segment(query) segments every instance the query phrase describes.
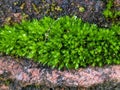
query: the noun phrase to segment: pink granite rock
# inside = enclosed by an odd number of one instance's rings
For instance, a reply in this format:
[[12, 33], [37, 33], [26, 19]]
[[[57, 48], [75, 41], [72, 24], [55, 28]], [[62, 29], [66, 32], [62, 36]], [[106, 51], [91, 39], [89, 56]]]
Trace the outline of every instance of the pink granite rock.
[[[21, 63], [24, 63], [25, 60], [20, 59], [19, 62], [14, 58], [8, 57], [0, 57], [0, 75], [1, 75], [5, 74], [3, 73], [4, 71], [9, 72], [9, 75], [6, 77], [9, 79], [15, 80], [22, 84], [20, 85], [25, 87], [25, 86], [34, 84], [39, 85], [44, 85], [48, 87], [55, 87], [59, 86], [72, 87], [81, 87], [86, 88], [97, 85], [107, 82], [116, 81], [116, 83], [120, 83], [120, 65], [112, 65], [108, 67], [104, 67], [102, 68], [96, 67], [80, 68], [77, 70], [66, 70], [62, 71], [55, 69], [51, 69], [40, 67], [35, 66], [29, 67], [22, 65]], [[36, 64], [32, 62], [31, 64]], [[26, 69], [24, 68], [26, 67]]]

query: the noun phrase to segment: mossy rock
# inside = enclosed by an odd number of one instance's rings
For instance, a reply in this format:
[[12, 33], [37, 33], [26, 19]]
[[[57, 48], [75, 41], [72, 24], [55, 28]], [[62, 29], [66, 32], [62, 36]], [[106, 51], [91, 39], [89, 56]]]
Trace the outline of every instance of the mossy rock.
[[31, 19], [35, 18], [39, 19], [45, 16], [49, 16], [53, 18], [56, 18], [67, 15], [70, 16], [76, 15], [76, 16], [81, 18], [85, 21], [87, 22], [94, 23], [98, 24], [99, 26], [108, 27], [108, 23], [104, 16], [103, 13], [103, 12], [105, 8], [105, 1], [99, 0], [87, 0], [89, 1], [81, 0], [12, 0], [8, 1], [6, 0], [2, 0], [0, 4], [1, 5], [0, 10], [0, 24], [10, 24], [12, 23], [21, 21], [21, 19]]

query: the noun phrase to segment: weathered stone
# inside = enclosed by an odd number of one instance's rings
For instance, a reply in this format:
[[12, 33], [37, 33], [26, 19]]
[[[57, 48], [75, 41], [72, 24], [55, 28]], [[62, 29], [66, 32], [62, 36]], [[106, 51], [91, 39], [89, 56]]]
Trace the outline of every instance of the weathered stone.
[[102, 13], [105, 8], [105, 3], [101, 0], [41, 0], [43, 1], [35, 0], [12, 0], [7, 2], [4, 0], [1, 1], [0, 14], [0, 25], [3, 24], [11, 24], [17, 22], [21, 22], [21, 20], [27, 18], [27, 19], [31, 19], [35, 18], [39, 19], [45, 16], [49, 16], [53, 18], [58, 18], [58, 17], [67, 15], [70, 16], [76, 15], [76, 16], [81, 18], [85, 21], [92, 23], [95, 23], [102, 26], [101, 24], [103, 24], [104, 26], [105, 19]]
[[[79, 68], [81, 69], [75, 70], [66, 70], [62, 71], [55, 69], [49, 69], [45, 67], [43, 69], [43, 66], [37, 66], [31, 65], [31, 67], [20, 64], [26, 61], [23, 59], [17, 59], [8, 57], [4, 56], [6, 57], [0, 57], [0, 75], [2, 75], [4, 76], [5, 73], [2, 72], [9, 72], [9, 74], [6, 74], [6, 76], [2, 78], [6, 78], [8, 79], [19, 83], [20, 87], [25, 87], [29, 85], [34, 85], [34, 84], [39, 86], [40, 85], [45, 86], [51, 88], [55, 88], [60, 86], [61, 87], [75, 87], [86, 88], [86, 90], [92, 87], [97, 87], [101, 86], [101, 88], [105, 87], [106, 84], [108, 88], [109, 87], [112, 87], [110, 88], [117, 87], [120, 89], [117, 85], [119, 85], [120, 81], [120, 65], [113, 65], [101, 68], [97, 67]], [[36, 64], [34, 63], [30, 61], [31, 63], [32, 64]], [[26, 69], [23, 68], [27, 67], [26, 68]]]

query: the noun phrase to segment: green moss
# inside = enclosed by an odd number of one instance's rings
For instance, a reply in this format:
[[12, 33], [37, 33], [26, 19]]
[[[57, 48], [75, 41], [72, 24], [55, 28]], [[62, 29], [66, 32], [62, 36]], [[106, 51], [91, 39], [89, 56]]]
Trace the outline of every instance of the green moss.
[[106, 8], [103, 12], [104, 16], [107, 18], [113, 19], [113, 20], [117, 18], [118, 17], [120, 17], [120, 11], [116, 10], [115, 11], [114, 4], [114, 0], [108, 0], [106, 6]]
[[80, 67], [86, 67], [90, 65], [95, 66], [101, 66], [113, 64], [120, 64], [120, 26], [118, 25], [114, 25], [110, 28], [109, 29], [96, 27], [98, 26], [94, 24], [85, 23], [79, 18], [75, 16], [71, 17], [65, 16], [57, 19], [56, 20], [48, 17], [44, 17], [44, 18], [40, 20], [24, 21], [23, 20], [21, 24], [17, 24], [13, 26], [4, 26], [4, 28], [0, 28], [0, 52], [15, 56], [24, 57], [32, 59], [36, 62], [44, 64], [42, 65], [47, 65], [53, 68], [60, 68], [58, 69], [66, 68], [71, 69], [69, 68], [74, 68], [76, 69]]
[[8, 86], [11, 84], [11, 80], [7, 79], [4, 78], [0, 76], [0, 82], [1, 80], [0, 84], [4, 84]]

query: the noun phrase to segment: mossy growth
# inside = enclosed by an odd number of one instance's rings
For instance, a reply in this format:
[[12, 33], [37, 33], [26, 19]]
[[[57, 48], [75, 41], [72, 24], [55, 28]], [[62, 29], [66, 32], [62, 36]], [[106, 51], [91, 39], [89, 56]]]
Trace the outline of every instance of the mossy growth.
[[10, 85], [12, 81], [10, 79], [6, 79], [0, 76], [0, 82], [1, 80], [0, 85], [3, 84], [7, 85], [8, 87]]
[[27, 58], [32, 59], [36, 62], [41, 63], [44, 65], [51, 66], [49, 67], [61, 69], [64, 68], [68, 68], [68, 69], [72, 68], [76, 69], [80, 67], [95, 66], [101, 66], [115, 64], [120, 64], [120, 27], [119, 25], [115, 25], [108, 29], [104, 28], [100, 28], [95, 24], [84, 23], [81, 19], [75, 16], [71, 17], [65, 16], [57, 19], [56, 20], [49, 17], [45, 17], [39, 20], [33, 19], [35, 20], [29, 21], [22, 21], [21, 24], [16, 24], [13, 26], [9, 26], [5, 25], [4, 27], [0, 28], [0, 52], [3, 53], [14, 56], [23, 57]]
[[107, 0], [106, 8], [103, 12], [104, 16], [108, 19], [112, 19], [113, 23], [114, 21], [114, 20], [118, 18], [119, 16], [120, 18], [120, 11], [119, 11], [115, 9], [114, 0]]

